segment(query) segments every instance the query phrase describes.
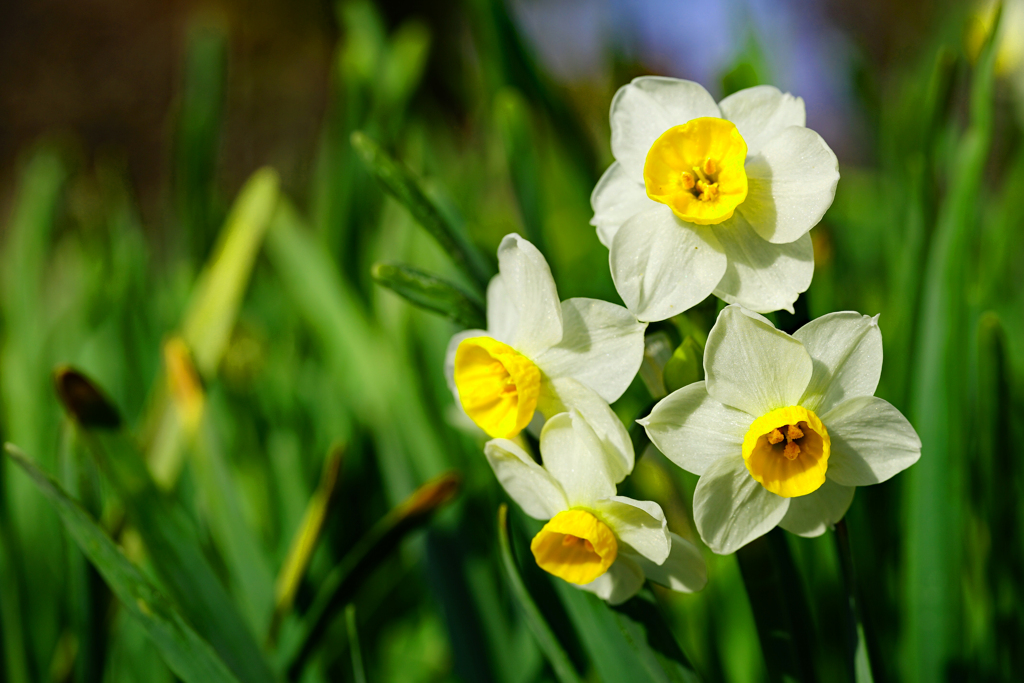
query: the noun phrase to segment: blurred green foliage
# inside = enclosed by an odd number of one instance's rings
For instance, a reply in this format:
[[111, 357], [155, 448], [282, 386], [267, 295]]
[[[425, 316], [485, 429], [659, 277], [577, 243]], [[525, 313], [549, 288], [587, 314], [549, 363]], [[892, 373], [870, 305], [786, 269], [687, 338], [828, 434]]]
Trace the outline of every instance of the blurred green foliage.
[[[369, 1], [343, 2], [327, 112], [307, 196], [288, 196], [273, 169], [256, 170], [228, 207], [218, 194], [217, 159], [228, 67], [226, 26], [208, 23], [188, 33], [168, 206], [171, 242], [158, 249], [145, 231], [123, 172], [108, 163], [82, 169], [62, 147], [40, 145], [21, 170], [0, 256], [0, 426], [13, 447], [0, 468], [0, 682], [61, 681], [499, 681], [867, 681], [1010, 680], [1024, 672], [1024, 468], [1016, 448], [1024, 436], [1024, 285], [1016, 265], [1024, 255], [1024, 146], [993, 67], [997, 45], [988, 45], [974, 63], [960, 49], [961, 14], [952, 14], [922, 52], [864, 92], [875, 147], [870, 167], [844, 166], [835, 204], [814, 232], [816, 272], [796, 316], [776, 315], [783, 329], [836, 309], [880, 313], [886, 356], [880, 394], [909, 415], [925, 443], [920, 463], [892, 481], [860, 490], [839, 532], [804, 540], [777, 530], [736, 556], [706, 555], [711, 583], [698, 595], [650, 589], [618, 610], [537, 570], [526, 551], [534, 523], [512, 508], [495, 526], [503, 495], [481, 454], [482, 437], [456, 411], [442, 371], [447, 340], [462, 327], [483, 324], [482, 297], [501, 235], [517, 230], [546, 251], [563, 298], [580, 295], [618, 301], [590, 220], [589, 194], [608, 156], [606, 122], [577, 113], [531, 58], [502, 3], [470, 0], [458, 7], [477, 57], [462, 89], [462, 120], [433, 105], [422, 80], [437, 39], [416, 19], [391, 28]], [[662, 394], [701, 377], [700, 353], [717, 306], [712, 299], [664, 325], [652, 325], [642, 375], [614, 408], [629, 425]], [[622, 491], [661, 502], [673, 530], [699, 544], [689, 513], [696, 478], [672, 466], [640, 436], [634, 442], [647, 449]], [[772, 79], [763, 52], [752, 40], [721, 79], [724, 93]], [[83, 401], [103, 401], [121, 426], [82, 410]]]

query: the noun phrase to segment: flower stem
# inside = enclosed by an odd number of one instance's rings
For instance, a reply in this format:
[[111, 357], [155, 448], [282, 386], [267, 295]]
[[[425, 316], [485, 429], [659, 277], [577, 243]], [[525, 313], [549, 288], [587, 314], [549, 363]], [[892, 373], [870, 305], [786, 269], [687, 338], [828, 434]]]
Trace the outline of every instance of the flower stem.
[[853, 679], [857, 683], [873, 683], [873, 678], [869, 650], [859, 604], [859, 597], [848, 530], [845, 519], [836, 523], [834, 536], [836, 548], [840, 559], [840, 564], [847, 597], [848, 611], [846, 644], [848, 653], [847, 663]]

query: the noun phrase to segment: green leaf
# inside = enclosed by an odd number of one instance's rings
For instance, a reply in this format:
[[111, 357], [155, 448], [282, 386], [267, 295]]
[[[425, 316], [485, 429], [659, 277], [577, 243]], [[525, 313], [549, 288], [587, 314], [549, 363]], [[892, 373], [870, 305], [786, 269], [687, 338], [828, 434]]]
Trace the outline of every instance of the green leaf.
[[306, 510], [278, 576], [275, 591], [275, 607], [273, 619], [271, 623], [271, 641], [276, 640], [277, 631], [284, 616], [291, 610], [294, 600], [320, 538], [327, 514], [333, 499], [344, 450], [343, 446], [334, 446], [328, 454], [324, 462], [319, 486], [309, 501]]
[[905, 680], [930, 682], [944, 677], [948, 663], [957, 655], [962, 519], [962, 454], [969, 451], [968, 438], [961, 417], [967, 409], [964, 398], [967, 391], [963, 360], [969, 349], [964, 322], [969, 315], [964, 293], [967, 286], [965, 254], [970, 252], [977, 227], [976, 208], [988, 162], [993, 133], [994, 86], [1000, 6], [973, 75], [970, 97], [970, 124], [959, 141], [949, 174], [949, 192], [941, 207], [926, 262], [912, 380], [910, 414], [927, 454], [907, 472], [904, 513], [906, 638], [902, 673]]
[[340, 609], [351, 600], [357, 590], [383, 559], [393, 551], [404, 537], [427, 522], [438, 509], [448, 503], [456, 496], [461, 485], [461, 477], [454, 473], [447, 473], [425, 484], [378, 522], [339, 563], [320, 586], [313, 604], [304, 616], [299, 635], [287, 650], [293, 654], [286, 654], [283, 658], [289, 679], [297, 678], [311, 655]]
[[353, 669], [353, 675], [355, 683], [366, 683], [366, 676], [363, 663], [363, 657], [358, 635], [355, 606], [352, 604], [348, 604], [345, 610], [346, 624]]
[[655, 606], [653, 595], [648, 591], [642, 592], [623, 605], [612, 608], [596, 596], [558, 579], [553, 579], [556, 590], [564, 605], [583, 646], [601, 678], [604, 682], [640, 680], [662, 683], [695, 683], [702, 680], [680, 649], [674, 637]]
[[393, 159], [365, 134], [358, 131], [352, 134], [352, 144], [368, 168], [384, 189], [408, 210], [413, 217], [440, 245], [479, 288], [484, 291], [493, 273], [493, 269], [465, 233], [446, 219], [443, 213], [423, 190], [420, 182], [407, 167]]
[[57, 392], [66, 409], [80, 427], [83, 442], [101, 470], [108, 476], [144, 542], [158, 577], [200, 635], [207, 639], [230, 669], [244, 682], [271, 683], [274, 678], [251, 631], [242, 618], [204, 554], [196, 529], [185, 511], [156, 487], [133, 440], [115, 425], [120, 424], [116, 410], [99, 389], [84, 375], [68, 368], [61, 368], [55, 375]]
[[754, 617], [769, 678], [771, 682], [794, 681], [811, 682], [817, 680], [812, 657], [815, 650], [812, 640], [814, 630], [805, 596], [798, 580], [797, 569], [790, 553], [784, 531], [776, 527], [766, 535], [756, 539], [738, 550], [736, 554]]
[[846, 593], [848, 610], [847, 657], [847, 666], [855, 683], [874, 683], [867, 637], [860, 607], [862, 598], [857, 585], [854, 563], [846, 520], [842, 519], [835, 525], [834, 534], [835, 543], [839, 559]]
[[[181, 327], [181, 335], [201, 376], [208, 380], [215, 376], [227, 346], [259, 252], [279, 198], [279, 178], [273, 169], [264, 168], [255, 172], [241, 189], [224, 226], [213, 254], [196, 281]], [[147, 460], [157, 484], [164, 489], [170, 489], [179, 475], [183, 461], [185, 440], [181, 425], [164, 389], [164, 382], [158, 380], [155, 399], [145, 422]]]
[[41, 471], [29, 458], [13, 445], [7, 444], [5, 448], [7, 454], [30, 478], [40, 491], [53, 505], [67, 531], [101, 574], [126, 610], [142, 624], [170, 668], [187, 683], [238, 683], [238, 679], [232, 674], [206, 641], [196, 633], [168, 600], [124, 556], [82, 507], [68, 496], [57, 482]]
[[242, 188], [228, 217], [213, 255], [200, 276], [182, 326], [182, 335], [194, 355], [195, 363], [203, 377], [209, 378], [214, 375], [226, 348], [258, 253], [278, 200], [279, 180], [276, 172], [268, 167], [255, 172]]
[[529, 105], [518, 91], [511, 88], [504, 88], [497, 93], [494, 105], [496, 123], [503, 142], [506, 162], [525, 230], [525, 236], [544, 254], [546, 250], [543, 229], [543, 203], [540, 185], [541, 179], [539, 164], [536, 153], [537, 146], [533, 133]]
[[688, 335], [675, 350], [672, 356], [666, 363], [664, 369], [664, 382], [666, 390], [669, 393], [703, 379], [703, 349], [693, 336]]
[[371, 274], [375, 282], [391, 290], [421, 308], [441, 314], [468, 329], [486, 329], [486, 318], [483, 307], [477, 298], [464, 291], [456, 284], [403, 264], [377, 263], [371, 268]]
[[560, 683], [576, 683], [581, 680], [572, 663], [553, 632], [538, 609], [521, 578], [511, 551], [507, 520], [508, 508], [506, 504], [501, 504], [498, 514], [498, 527], [500, 551], [506, 579], [527, 624], [548, 660]]

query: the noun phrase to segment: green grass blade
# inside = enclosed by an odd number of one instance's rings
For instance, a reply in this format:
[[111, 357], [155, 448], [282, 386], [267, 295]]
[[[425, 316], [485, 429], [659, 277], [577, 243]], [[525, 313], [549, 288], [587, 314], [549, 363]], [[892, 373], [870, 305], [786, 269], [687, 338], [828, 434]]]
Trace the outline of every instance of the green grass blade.
[[834, 532], [835, 545], [840, 561], [849, 612], [847, 641], [848, 653], [848, 668], [855, 683], [870, 683], [874, 681], [868, 644], [860, 608], [861, 596], [857, 584], [852, 552], [846, 522], [844, 518], [836, 524]]
[[498, 92], [494, 105], [497, 128], [503, 142], [506, 162], [524, 227], [524, 235], [543, 253], [547, 253], [544, 235], [544, 211], [542, 193], [540, 187], [541, 174], [536, 153], [537, 147], [533, 133], [529, 106], [520, 93], [509, 87]]
[[[968, 351], [963, 322], [967, 315], [964, 292], [966, 285], [965, 262], [976, 220], [974, 214], [992, 141], [994, 72], [997, 42], [990, 36], [975, 69], [971, 91], [970, 124], [960, 141], [951, 174], [949, 193], [941, 209], [925, 267], [922, 303], [916, 348], [910, 415], [923, 444], [922, 458], [907, 474], [904, 589], [906, 614], [903, 670], [904, 680], [929, 682], [943, 678], [947, 663], [956, 655], [959, 602], [957, 589], [962, 529], [959, 488], [966, 443], [960, 417], [964, 412], [963, 397], [966, 390], [962, 356]], [[991, 31], [994, 37], [998, 26], [998, 15]]]
[[813, 628], [803, 592], [796, 575], [796, 567], [788, 548], [785, 532], [777, 528], [737, 550], [736, 555], [753, 613], [769, 678], [771, 682], [794, 681], [811, 682], [817, 680], [812, 657], [814, 647], [811, 638]]
[[366, 676], [363, 661], [363, 657], [358, 635], [355, 605], [349, 604], [345, 610], [346, 624], [353, 669], [353, 675], [355, 683], [366, 683]]
[[217, 217], [215, 201], [215, 175], [225, 99], [227, 72], [227, 27], [208, 21], [190, 26], [187, 34], [180, 108], [178, 113], [174, 147], [176, 165], [174, 182], [178, 217], [188, 244], [188, 252], [195, 263], [204, 259], [214, 239]]
[[[194, 363], [205, 380], [214, 377], [227, 346], [258, 254], [276, 207], [279, 195], [279, 180], [275, 170], [264, 168], [253, 174], [240, 191], [225, 224], [214, 252], [197, 281], [181, 326], [181, 335], [192, 354]], [[165, 391], [166, 381], [160, 380], [145, 424], [147, 459], [154, 478], [161, 488], [169, 489], [177, 479], [183, 462], [185, 439], [178, 419]]]
[[206, 638], [239, 679], [256, 683], [270, 683], [274, 678], [253, 635], [204, 555], [196, 529], [186, 513], [158, 489], [145, 466], [141, 453], [131, 438], [119, 428], [120, 422], [116, 409], [91, 381], [76, 371], [66, 368], [58, 371], [55, 378], [58, 394], [66, 409], [80, 427], [83, 441], [101, 470], [107, 474], [144, 542], [158, 577], [199, 633]]
[[297, 679], [338, 611], [354, 597], [355, 593], [378, 564], [412, 531], [429, 521], [434, 512], [449, 502], [456, 496], [461, 485], [461, 478], [453, 473], [448, 473], [420, 487], [413, 495], [383, 518], [366, 534], [335, 568], [320, 586], [312, 606], [304, 617], [301, 632], [291, 650], [295, 655], [286, 656], [288, 677], [292, 680]]
[[7, 454], [30, 478], [42, 494], [52, 503], [67, 531], [100, 572], [123, 606], [142, 624], [167, 663], [178, 676], [188, 683], [239, 683], [237, 679], [217, 656], [209, 644], [198, 635], [173, 606], [122, 554], [84, 509], [68, 496], [57, 482], [44, 473], [24, 454], [10, 443], [5, 446]]
[[384, 189], [409, 211], [415, 220], [435, 239], [454, 261], [483, 292], [486, 288], [494, 269], [485, 259], [466, 234], [446, 219], [443, 213], [424, 191], [420, 182], [408, 168], [388, 155], [378, 144], [361, 132], [355, 132], [352, 136], [352, 144], [368, 168]]
[[508, 584], [525, 619], [527, 624], [548, 660], [560, 683], [577, 683], [581, 680], [572, 663], [553, 632], [538, 609], [521, 578], [512, 553], [509, 537], [507, 517], [508, 509], [506, 504], [501, 504], [498, 515], [499, 542], [502, 562]]
[[291, 609], [296, 595], [320, 539], [329, 509], [333, 500], [344, 451], [343, 446], [336, 446], [330, 451], [325, 459], [319, 485], [310, 500], [282, 567], [277, 578], [275, 590], [275, 611], [271, 624], [270, 641], [276, 640], [277, 632], [283, 618]]
[[258, 253], [278, 200], [279, 180], [275, 171], [266, 167], [254, 173], [241, 190], [228, 217], [215, 252], [198, 281], [182, 326], [182, 334], [194, 356], [196, 365], [203, 377], [213, 377], [227, 344]]
[[477, 298], [464, 291], [455, 283], [403, 264], [377, 263], [371, 268], [371, 275], [376, 283], [389, 289], [419, 307], [439, 314], [466, 328], [473, 329], [486, 329], [486, 319], [483, 307]]

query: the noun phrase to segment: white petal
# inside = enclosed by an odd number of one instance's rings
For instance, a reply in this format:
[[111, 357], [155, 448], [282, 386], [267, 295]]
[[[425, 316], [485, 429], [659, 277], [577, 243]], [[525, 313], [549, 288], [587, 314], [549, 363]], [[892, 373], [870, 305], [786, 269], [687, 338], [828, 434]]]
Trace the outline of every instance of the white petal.
[[694, 492], [693, 505], [694, 521], [702, 539], [716, 554], [729, 554], [774, 528], [785, 515], [789, 505], [789, 499], [769, 492], [751, 477], [741, 455], [734, 458], [723, 458], [716, 462], [699, 480]]
[[536, 357], [534, 361], [548, 377], [571, 377], [597, 392], [607, 402], [612, 403], [621, 396], [636, 375], [643, 360], [646, 323], [642, 323], [626, 308], [604, 301], [586, 298], [574, 298], [562, 302], [563, 336], [559, 343]]
[[728, 221], [720, 225], [716, 234], [729, 262], [722, 278], [713, 293], [728, 303], [735, 303], [762, 314], [782, 309], [793, 313], [793, 304], [801, 293], [809, 287], [813, 274], [813, 247], [809, 234], [805, 234], [794, 242], [787, 244], [773, 244], [764, 240], [753, 230], [742, 216], [737, 213]]
[[762, 238], [774, 243], [786, 243], [794, 241], [818, 224], [833, 201], [839, 177], [838, 159], [819, 134], [809, 129], [793, 126], [783, 130], [766, 144], [758, 155], [748, 156], [745, 166], [748, 179], [748, 195], [738, 210]]
[[820, 417], [830, 435], [831, 449], [826, 476], [837, 483], [848, 486], [861, 486], [883, 482], [915, 463], [920, 457], [921, 442], [915, 430], [903, 415], [892, 405], [880, 398], [869, 396], [849, 399]]
[[547, 520], [569, 507], [560, 484], [542, 467], [535, 462], [525, 451], [512, 441], [505, 439], [493, 439], [485, 445], [484, 452], [497, 478], [510, 497], [521, 507], [526, 514], [536, 519]]
[[487, 302], [487, 308], [486, 315], [487, 319], [488, 335], [505, 343], [511, 343], [518, 328], [519, 315], [514, 302], [510, 297], [504, 280], [501, 273], [493, 277], [489, 283], [486, 296]]
[[619, 554], [607, 572], [588, 584], [576, 587], [595, 594], [611, 605], [619, 605], [635, 595], [643, 585], [645, 577], [643, 571], [637, 562], [625, 555]]
[[728, 306], [720, 314], [708, 337], [704, 357], [707, 390], [711, 397], [719, 402], [758, 417], [780, 407], [797, 405], [812, 375], [812, 360], [800, 342], [775, 328], [760, 316], [753, 317], [737, 306]]
[[670, 532], [671, 550], [667, 559], [660, 565], [654, 563], [641, 556], [631, 556], [641, 567], [647, 579], [675, 591], [686, 592], [696, 592], [702, 590], [707, 583], [707, 568], [699, 550], [690, 542], [675, 534]]
[[881, 374], [883, 354], [882, 338], [876, 318], [849, 311], [832, 313], [813, 320], [795, 332], [793, 336], [803, 344], [813, 361], [813, 374], [800, 404], [820, 414], [827, 412], [840, 403], [850, 398], [874, 395]]
[[543, 383], [538, 408], [547, 418], [574, 408], [580, 413], [598, 437], [610, 462], [609, 470], [616, 483], [625, 478], [632, 470], [634, 463], [634, 453], [632, 443], [623, 423], [605, 401], [595, 392], [574, 379], [562, 377], [550, 379]]
[[[501, 339], [521, 353], [531, 358], [557, 343], [562, 337], [561, 308], [555, 284], [546, 260], [536, 247], [515, 233], [505, 236], [498, 249], [499, 268], [507, 301], [513, 307], [516, 317], [516, 326], [509, 339]], [[509, 314], [499, 313], [502, 320]]]
[[709, 396], [704, 382], [697, 382], [682, 388], [670, 394], [656, 404], [648, 416], [638, 421], [645, 429], [653, 444], [667, 457], [686, 471], [701, 475], [715, 462], [722, 457], [735, 457], [742, 454], [742, 441], [754, 418], [746, 413], [724, 405]]
[[643, 166], [650, 148], [656, 139], [669, 128], [699, 117], [720, 117], [720, 111], [710, 94], [700, 85], [691, 81], [660, 77], [640, 77], [618, 90], [612, 102], [610, 115], [612, 152], [616, 160], [623, 164], [628, 174], [633, 177], [642, 178]]
[[814, 537], [819, 536], [842, 519], [852, 502], [856, 488], [843, 486], [826, 478], [825, 483], [817, 490], [807, 495], [790, 499], [790, 505], [786, 515], [779, 524], [783, 529], [803, 537]]
[[669, 555], [671, 544], [665, 516], [661, 507], [656, 503], [649, 501], [640, 501], [621, 496], [613, 496], [597, 502], [592, 507], [602, 521], [611, 529], [618, 539], [646, 558], [657, 564], [663, 563]]
[[614, 235], [624, 222], [633, 216], [658, 205], [647, 196], [642, 176], [636, 177], [628, 176], [620, 163], [614, 162], [605, 172], [595, 187], [591, 197], [591, 203], [594, 214], [590, 224], [596, 227], [599, 239], [606, 248], [610, 248]]
[[447, 345], [444, 367], [445, 377], [449, 388], [453, 393], [457, 405], [461, 408], [461, 403], [458, 396], [458, 392], [454, 380], [454, 365], [455, 355], [459, 345], [462, 341], [468, 338], [487, 336], [491, 336], [487, 331], [481, 330], [465, 330], [454, 334]]
[[695, 226], [678, 220], [668, 207], [661, 205], [634, 216], [618, 230], [610, 248], [610, 267], [617, 291], [630, 309], [642, 321], [662, 320], [683, 312], [706, 298], [726, 274], [726, 256], [716, 236], [716, 231], [709, 226]]
[[540, 437], [540, 447], [544, 468], [560, 483], [570, 507], [581, 506], [589, 507], [597, 501], [614, 495], [616, 490], [613, 472], [617, 465], [608, 455], [592, 429], [576, 410], [558, 414], [547, 420]]
[[783, 93], [773, 86], [761, 85], [739, 91], [723, 99], [719, 104], [722, 117], [734, 123], [747, 144], [748, 156], [755, 155], [774, 137], [785, 128], [792, 126], [804, 127], [806, 123], [806, 113], [803, 99], [787, 93]]

